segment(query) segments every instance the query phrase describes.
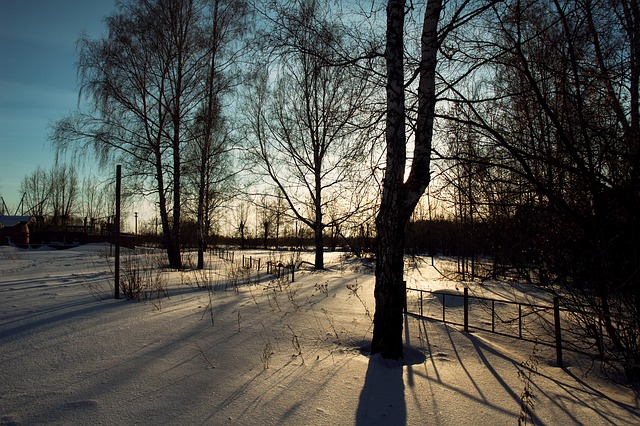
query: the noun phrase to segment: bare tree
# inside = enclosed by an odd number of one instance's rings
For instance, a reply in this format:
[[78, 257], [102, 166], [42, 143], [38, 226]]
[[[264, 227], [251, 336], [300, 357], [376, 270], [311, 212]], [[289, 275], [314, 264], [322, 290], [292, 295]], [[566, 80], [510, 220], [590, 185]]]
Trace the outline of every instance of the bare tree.
[[[372, 353], [380, 353], [384, 358], [402, 358], [402, 312], [405, 295], [403, 284], [403, 274], [406, 228], [413, 212], [430, 181], [430, 169], [436, 103], [439, 95], [435, 87], [440, 75], [437, 65], [438, 53], [443, 47], [446, 39], [459, 28], [474, 20], [492, 6], [493, 1], [469, 1], [449, 2], [445, 12], [442, 0], [428, 0], [422, 9], [413, 4], [408, 9], [404, 1], [389, 0], [387, 4], [386, 47], [384, 56], [386, 64], [386, 91], [387, 101], [385, 130], [386, 158], [381, 204], [377, 219], [375, 310]], [[419, 46], [405, 45], [405, 19], [408, 15], [413, 21], [417, 12], [422, 14], [421, 29], [416, 38], [419, 42]], [[407, 145], [412, 138], [414, 142], [411, 161], [408, 167]], [[407, 80], [404, 71], [408, 64], [413, 69]], [[406, 128], [411, 130], [412, 134], [407, 134]], [[447, 18], [441, 22], [442, 15]]]
[[244, 1], [212, 0], [209, 11], [210, 30], [204, 37], [209, 48], [207, 52], [208, 60], [207, 67], [204, 71], [206, 82], [203, 95], [205, 99], [199, 119], [193, 152], [196, 156], [192, 160], [198, 164], [196, 177], [197, 193], [197, 206], [196, 211], [198, 250], [198, 269], [204, 268], [204, 253], [207, 247], [207, 241], [211, 227], [211, 215], [221, 202], [225, 200], [231, 192], [232, 179], [239, 172], [231, 167], [230, 161], [231, 139], [223, 113], [223, 100], [231, 91], [236, 82], [232, 77], [233, 67], [238, 54], [237, 42], [246, 30], [245, 17], [247, 13], [247, 5]]
[[117, 3], [119, 11], [107, 19], [108, 35], [95, 41], [84, 35], [80, 40], [79, 72], [82, 84], [82, 91], [93, 108], [90, 113], [80, 112], [57, 123], [52, 137], [60, 149], [71, 147], [95, 150], [104, 165], [115, 159], [125, 162], [130, 181], [137, 177], [142, 193], [150, 192], [156, 195], [166, 250], [170, 267], [181, 268], [180, 243], [180, 224], [182, 209], [182, 178], [185, 146], [192, 142], [194, 123], [203, 102], [202, 92], [207, 78], [202, 72], [210, 62], [210, 55], [206, 54], [208, 47], [203, 41], [203, 9], [207, 3], [197, 0], [131, 0]]
[[514, 0], [493, 4], [493, 12], [481, 24], [486, 32], [483, 42], [465, 40], [457, 45], [467, 50], [464, 61], [475, 58], [481, 72], [468, 74], [469, 79], [483, 80], [483, 91], [453, 91], [450, 101], [465, 104], [451, 120], [475, 127], [486, 153], [467, 155], [467, 159], [492, 166], [494, 176], [502, 176], [521, 187], [521, 194], [510, 214], [521, 248], [511, 258], [524, 264], [523, 271], [538, 269], [541, 281], [557, 283], [566, 297], [568, 291], [577, 306], [586, 304], [599, 315], [578, 318], [585, 334], [593, 337], [601, 348], [610, 347], [614, 357], [619, 357], [629, 378], [638, 377], [640, 354], [637, 337], [640, 333], [640, 275], [638, 267], [639, 180], [640, 150], [639, 126], [640, 36], [640, 10], [637, 0], [609, 1]]
[[261, 229], [260, 231], [264, 250], [268, 249], [269, 238], [275, 233], [276, 223], [274, 223], [276, 217], [272, 203], [266, 195], [262, 195], [258, 204], [256, 207]]
[[[365, 202], [362, 190], [368, 170], [364, 165], [367, 156], [365, 140], [358, 131], [362, 108], [370, 93], [366, 80], [356, 78], [347, 67], [328, 66], [334, 51], [341, 49], [341, 28], [324, 19], [331, 9], [321, 7], [321, 1], [296, 1], [293, 8], [278, 8], [274, 26], [267, 40], [273, 47], [271, 53], [277, 55], [270, 71], [258, 70], [246, 110], [254, 145], [250, 151], [270, 181], [282, 194], [294, 216], [314, 232], [315, 258], [315, 269], [324, 269], [323, 249], [325, 229], [339, 224], [358, 211]], [[326, 214], [328, 208], [340, 209], [341, 214], [330, 218]]]
[[24, 206], [29, 214], [35, 217], [35, 230], [42, 230], [45, 225], [45, 217], [49, 212], [49, 208], [51, 192], [51, 184], [48, 173], [46, 170], [38, 166], [31, 174], [24, 176], [20, 184], [20, 191], [23, 195], [22, 201]]
[[236, 210], [237, 230], [239, 236], [241, 241], [241, 249], [244, 250], [246, 242], [246, 237], [248, 230], [248, 225], [249, 207], [247, 203], [241, 202]]
[[83, 178], [79, 193], [79, 207], [78, 212], [83, 217], [84, 225], [87, 231], [94, 232], [99, 220], [104, 219], [107, 215], [109, 200], [109, 191], [106, 185], [100, 182], [94, 176], [87, 176]]
[[405, 294], [403, 283], [405, 239], [405, 229], [413, 211], [429, 182], [431, 146], [436, 98], [435, 87], [437, 54], [440, 42], [437, 31], [442, 9], [442, 1], [428, 1], [425, 9], [421, 41], [420, 65], [416, 71], [419, 75], [418, 90], [418, 106], [415, 127], [415, 146], [409, 176], [405, 181], [407, 154], [407, 137], [405, 128], [407, 117], [405, 90], [405, 55], [404, 40], [405, 18], [405, 1], [389, 0], [387, 7], [386, 48], [385, 55], [387, 71], [386, 93], [387, 97], [386, 132], [386, 165], [380, 209], [377, 217], [376, 270], [374, 329], [371, 349], [372, 353], [379, 353], [386, 358], [397, 359], [403, 357], [402, 338], [402, 323]]
[[75, 207], [79, 191], [77, 173], [74, 167], [64, 164], [57, 164], [49, 171], [52, 224], [59, 229], [64, 229], [68, 225]]

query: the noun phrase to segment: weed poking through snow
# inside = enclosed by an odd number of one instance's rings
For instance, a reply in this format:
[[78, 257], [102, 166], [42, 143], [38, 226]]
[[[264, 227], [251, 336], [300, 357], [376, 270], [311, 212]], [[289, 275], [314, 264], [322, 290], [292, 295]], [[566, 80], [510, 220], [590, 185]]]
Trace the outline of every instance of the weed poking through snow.
[[518, 369], [518, 378], [524, 383], [524, 387], [520, 395], [521, 406], [518, 421], [518, 426], [534, 425], [533, 416], [533, 412], [535, 407], [534, 400], [534, 396], [532, 388], [533, 381], [533, 377], [538, 374], [537, 371], [539, 362], [537, 344], [533, 348], [532, 354], [530, 354], [527, 361], [524, 361]]
[[366, 316], [373, 322], [373, 319], [371, 314], [365, 302], [362, 298], [359, 293], [360, 288], [362, 287], [357, 283], [357, 279], [355, 283], [356, 284], [351, 284], [347, 285], [347, 289], [349, 289], [352, 295], [353, 295], [359, 300], [363, 307], [364, 307]]
[[300, 343], [298, 337], [290, 325], [287, 325], [292, 334], [292, 344], [295, 351], [296, 351], [295, 356], [299, 356], [302, 362], [302, 365], [306, 364], [302, 355], [302, 351]]
[[266, 329], [263, 323], [261, 322], [262, 327], [266, 336], [266, 340], [263, 336], [263, 340], [265, 343], [261, 357], [261, 361], [263, 365], [263, 369], [266, 370], [269, 368], [269, 364], [272, 356], [274, 354], [272, 345], [270, 340]]
[[205, 362], [210, 368], [214, 369], [216, 368], [215, 366], [210, 360], [202, 348], [196, 343], [194, 344], [202, 356]]

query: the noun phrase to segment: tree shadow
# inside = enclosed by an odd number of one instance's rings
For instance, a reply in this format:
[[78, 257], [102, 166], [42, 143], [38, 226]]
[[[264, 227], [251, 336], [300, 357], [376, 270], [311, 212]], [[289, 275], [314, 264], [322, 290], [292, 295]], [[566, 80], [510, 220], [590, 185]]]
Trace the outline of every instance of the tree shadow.
[[[535, 371], [533, 382], [534, 393], [537, 397], [537, 405], [544, 401], [560, 410], [575, 424], [580, 424], [580, 419], [566, 407], [570, 405], [581, 407], [581, 411], [594, 413], [602, 424], [623, 424], [628, 421], [627, 417], [620, 415], [626, 412], [630, 418], [640, 419], [637, 408], [621, 402], [611, 397], [592, 386], [567, 368], [562, 368], [563, 375], [553, 376], [538, 370]], [[478, 357], [497, 381], [504, 388], [514, 401], [518, 401], [521, 397], [514, 392], [501, 376], [500, 372], [495, 369], [489, 357], [500, 358], [511, 363], [517, 368], [521, 365], [518, 361], [498, 350], [491, 345], [489, 340], [483, 338], [476, 334], [462, 333], [461, 335], [465, 337], [472, 343]], [[555, 388], [550, 389], [548, 385], [544, 387], [537, 383], [544, 380], [555, 384]], [[534, 411], [532, 417], [533, 424], [544, 424]], [[611, 409], [615, 406], [619, 411]]]
[[405, 425], [407, 416], [403, 378], [403, 366], [401, 362], [385, 360], [378, 353], [370, 357], [363, 387], [360, 396], [356, 416], [356, 425]]
[[[413, 385], [413, 373], [412, 366], [424, 363], [427, 357], [421, 350], [411, 347], [409, 336], [407, 319], [405, 315], [405, 344], [403, 348], [404, 358], [399, 360], [385, 360], [380, 354], [370, 355], [364, 384], [360, 394], [356, 416], [356, 425], [407, 425], [407, 412], [405, 398], [404, 370], [406, 366], [409, 388]], [[362, 348], [362, 353], [368, 355], [369, 348]]]

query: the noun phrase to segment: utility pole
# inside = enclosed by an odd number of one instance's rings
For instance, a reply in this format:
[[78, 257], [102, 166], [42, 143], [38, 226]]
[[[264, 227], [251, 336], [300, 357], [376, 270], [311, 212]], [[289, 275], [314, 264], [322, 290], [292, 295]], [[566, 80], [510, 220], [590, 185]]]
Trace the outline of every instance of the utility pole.
[[116, 300], [120, 298], [119, 284], [120, 282], [120, 220], [121, 188], [121, 165], [117, 165], [116, 178], [116, 213], [114, 226], [115, 236], [114, 234], [115, 252], [115, 281], [114, 296]]

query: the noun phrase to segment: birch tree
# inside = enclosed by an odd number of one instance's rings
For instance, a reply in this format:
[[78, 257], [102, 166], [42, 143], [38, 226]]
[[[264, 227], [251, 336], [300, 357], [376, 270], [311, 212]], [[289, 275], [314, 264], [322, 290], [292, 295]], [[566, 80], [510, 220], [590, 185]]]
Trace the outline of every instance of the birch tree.
[[[413, 4], [400, 0], [389, 0], [386, 9], [386, 42], [384, 56], [386, 67], [386, 99], [385, 136], [386, 158], [380, 208], [376, 220], [377, 233], [376, 248], [376, 271], [374, 328], [371, 351], [387, 358], [397, 359], [403, 357], [402, 342], [402, 324], [405, 293], [403, 282], [404, 254], [407, 225], [415, 208], [430, 182], [430, 169], [436, 104], [443, 91], [450, 90], [455, 91], [455, 79], [438, 71], [438, 53], [449, 36], [488, 10], [496, 1], [474, 1], [466, 0], [447, 2], [446, 11], [442, 0], [428, 0], [421, 10]], [[417, 11], [422, 11], [422, 22], [420, 34], [413, 39], [407, 37], [405, 18], [409, 15], [415, 17]], [[418, 41], [417, 45], [406, 43], [406, 39]], [[436, 82], [442, 83], [440, 91], [436, 90]], [[408, 156], [411, 141], [413, 146]], [[405, 69], [411, 72], [405, 75]]]
[[[295, 2], [295, 8], [278, 10], [274, 28], [267, 40], [278, 59], [257, 73], [246, 111], [251, 130], [250, 137], [254, 142], [251, 152], [269, 182], [282, 194], [295, 218], [314, 232], [315, 269], [324, 269], [324, 233], [326, 228], [338, 225], [360, 210], [365, 203], [363, 187], [367, 170], [365, 163], [367, 156], [365, 141], [357, 131], [361, 109], [370, 92], [366, 81], [355, 77], [347, 67], [330, 66], [333, 52], [342, 49], [341, 27], [325, 18], [331, 12], [315, 0]], [[338, 208], [342, 214], [330, 218], [325, 214], [330, 207]]]
[[404, 0], [389, 0], [387, 8], [386, 46], [385, 55], [387, 74], [386, 92], [387, 98], [386, 125], [385, 137], [386, 145], [386, 163], [380, 208], [376, 221], [377, 232], [376, 251], [376, 269], [374, 329], [371, 349], [371, 353], [380, 353], [385, 358], [397, 359], [403, 357], [402, 340], [402, 325], [405, 291], [403, 286], [405, 230], [414, 209], [429, 183], [430, 177], [430, 160], [436, 99], [435, 86], [437, 54], [439, 43], [437, 30], [443, 2], [430, 0], [425, 9], [421, 41], [421, 57], [418, 69], [418, 106], [417, 110], [414, 153], [408, 178], [404, 181], [407, 159], [406, 109], [404, 61], [405, 47], [404, 35], [406, 6]]
[[107, 18], [108, 35], [96, 40], [84, 35], [79, 41], [79, 61], [78, 68], [83, 94], [91, 110], [79, 112], [58, 122], [55, 127], [53, 138], [59, 149], [76, 148], [79, 152], [94, 151], [104, 166], [120, 160], [124, 163], [129, 182], [137, 178], [140, 192], [155, 195], [160, 217], [162, 232], [170, 266], [181, 269], [182, 263], [180, 254], [184, 149], [192, 141], [194, 122], [202, 102], [204, 62], [208, 63], [208, 56], [203, 54], [202, 21], [203, 2], [196, 0], [131, 0], [117, 3], [119, 11]]

